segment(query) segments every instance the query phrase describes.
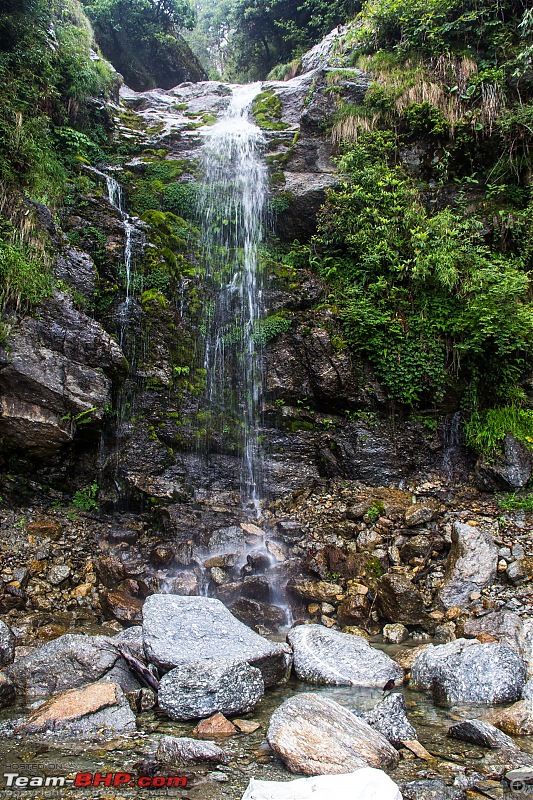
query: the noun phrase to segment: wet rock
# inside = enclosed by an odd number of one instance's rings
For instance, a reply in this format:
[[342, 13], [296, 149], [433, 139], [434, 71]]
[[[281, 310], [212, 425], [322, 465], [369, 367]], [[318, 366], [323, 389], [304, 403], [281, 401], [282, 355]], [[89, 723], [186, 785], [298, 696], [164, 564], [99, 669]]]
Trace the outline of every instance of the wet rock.
[[238, 734], [237, 728], [221, 713], [219, 712], [208, 719], [202, 721], [193, 729], [192, 733], [202, 739], [208, 739], [212, 737], [226, 737]]
[[349, 596], [338, 608], [337, 613], [338, 622], [341, 627], [350, 626], [358, 626], [365, 623], [368, 619], [371, 607], [370, 601], [366, 595], [358, 595]]
[[197, 576], [194, 572], [184, 571], [175, 576], [168, 578], [166, 583], [169, 593], [173, 594], [189, 596], [197, 596], [200, 592], [199, 581]]
[[404, 514], [405, 523], [407, 527], [414, 527], [429, 522], [434, 519], [437, 513], [437, 509], [433, 506], [428, 504], [413, 504], [408, 507]]
[[522, 620], [518, 615], [510, 611], [505, 610], [503, 611], [492, 612], [481, 617], [473, 617], [468, 619], [464, 622], [463, 629], [465, 637], [477, 637], [481, 634], [488, 634], [492, 636], [501, 643], [504, 643], [518, 650], [520, 649], [522, 630]]
[[217, 712], [225, 714], [242, 713], [252, 710], [264, 694], [264, 683], [260, 671], [246, 662], [238, 663], [220, 659], [208, 663], [184, 661], [178, 666], [164, 675], [160, 682], [158, 700], [160, 708], [173, 720], [183, 720], [207, 717]]
[[387, 740], [397, 748], [401, 747], [404, 741], [417, 739], [417, 735], [416, 731], [407, 718], [407, 712], [404, 695], [394, 692], [385, 698], [375, 706], [373, 710], [365, 715], [365, 721], [384, 736]]
[[468, 742], [477, 745], [494, 749], [502, 748], [507, 749], [519, 749], [514, 741], [507, 735], [490, 723], [476, 719], [472, 719], [453, 724], [448, 730], [448, 736], [459, 740]]
[[409, 635], [408, 629], [402, 623], [397, 623], [395, 624], [391, 624], [385, 625], [382, 632], [384, 641], [396, 644], [400, 644], [408, 639]]
[[338, 595], [342, 595], [342, 587], [338, 584], [325, 581], [316, 581], [305, 579], [291, 579], [287, 585], [287, 590], [296, 595], [307, 600], [312, 600], [320, 602], [330, 602], [336, 599]]
[[258, 730], [261, 726], [259, 723], [253, 720], [237, 719], [233, 719], [233, 723], [241, 733], [249, 734], [253, 733]]
[[121, 688], [116, 684], [109, 682], [98, 682], [62, 693], [41, 705], [33, 711], [17, 730], [23, 734], [41, 733], [49, 731], [62, 731], [66, 733], [91, 734], [104, 730], [122, 733], [135, 730], [135, 717]]
[[466, 795], [465, 790], [449, 786], [441, 780], [432, 779], [420, 780], [401, 784], [400, 788], [403, 800], [466, 800]]
[[530, 580], [533, 575], [533, 557], [529, 556], [525, 556], [508, 565], [505, 575], [513, 585], [518, 585], [528, 580]]
[[326, 629], [322, 625], [299, 625], [290, 631], [287, 638], [294, 650], [294, 668], [298, 678], [313, 683], [339, 685], [383, 686], [390, 679], [398, 680], [403, 677], [403, 670], [386, 654], [370, 646], [366, 640], [360, 637]]
[[268, 580], [265, 576], [258, 576], [249, 576], [245, 577], [242, 586], [242, 596], [254, 600], [262, 602], [269, 602], [271, 593], [270, 586]]
[[432, 546], [431, 540], [428, 535], [422, 534], [410, 537], [400, 549], [401, 560], [406, 563], [408, 563], [415, 558], [426, 558], [431, 550]]
[[12, 662], [15, 656], [15, 648], [16, 638], [14, 634], [7, 624], [0, 620], [0, 668]]
[[504, 489], [518, 489], [524, 487], [530, 479], [533, 465], [530, 450], [510, 433], [507, 433], [504, 438], [501, 455], [489, 459], [484, 457], [480, 456], [476, 464], [476, 476], [482, 488], [491, 490]]
[[222, 528], [214, 531], [210, 538], [209, 545], [209, 550], [214, 553], [219, 552], [241, 552], [245, 545], [244, 536], [244, 532], [241, 527], [231, 526], [226, 528]]
[[109, 641], [106, 637], [65, 634], [15, 661], [7, 670], [7, 674], [21, 693], [30, 697], [52, 695], [99, 680], [112, 668], [119, 657], [118, 653], [109, 647]]
[[268, 745], [278, 754], [290, 771], [311, 775], [319, 775], [348, 773], [363, 767], [387, 768], [396, 765], [398, 757], [396, 751], [382, 735], [334, 701], [321, 696], [304, 693], [286, 700], [272, 715], [267, 734]]
[[143, 636], [145, 652], [150, 661], [166, 670], [171, 669], [181, 663], [185, 653], [190, 661], [204, 662], [213, 659], [244, 660], [260, 669], [266, 687], [286, 679], [291, 663], [291, 653], [287, 645], [271, 642], [255, 633], [234, 617], [219, 600], [203, 597], [180, 597], [172, 595], [152, 595], [146, 601], [143, 608]]
[[141, 600], [121, 591], [111, 591], [104, 592], [102, 600], [105, 610], [114, 618], [122, 622], [133, 624], [138, 624], [142, 622], [142, 613], [143, 603]]
[[500, 644], [482, 644], [475, 640], [459, 639], [455, 641], [434, 647], [429, 647], [417, 655], [411, 670], [411, 682], [417, 687], [431, 692], [435, 701], [451, 703], [469, 702], [490, 704], [510, 702], [519, 698], [525, 681], [525, 667], [518, 653], [508, 645]]
[[207, 762], [221, 764], [227, 764], [230, 759], [229, 754], [212, 742], [183, 737], [163, 736], [159, 744], [156, 754], [157, 762], [171, 766], [179, 766]]
[[402, 800], [398, 787], [383, 771], [370, 768], [363, 768], [352, 773], [340, 775], [330, 775], [308, 778], [302, 778], [288, 782], [262, 781], [252, 778], [241, 800], [295, 800], [330, 800], [333, 796], [337, 800], [354, 800], [368, 798], [379, 798], [379, 800]]
[[109, 588], [115, 588], [126, 576], [126, 572], [123, 563], [118, 557], [111, 555], [105, 555], [98, 558], [95, 563], [96, 573], [100, 582], [105, 586]]
[[150, 561], [154, 567], [161, 567], [168, 566], [173, 561], [175, 554], [175, 549], [172, 545], [160, 543], [153, 547], [150, 553]]
[[[348, 28], [343, 25], [339, 25], [326, 36], [316, 45], [304, 54], [301, 59], [301, 68], [303, 72], [307, 72], [311, 70], [322, 69], [336, 63], [336, 55], [338, 58], [339, 48], [342, 44], [342, 38], [348, 33]], [[363, 74], [358, 71], [354, 70], [354, 74]]]
[[425, 610], [423, 596], [406, 576], [395, 573], [388, 573], [380, 578], [378, 582], [378, 603], [383, 617], [406, 625], [420, 625], [427, 630], [433, 629], [434, 624]]
[[242, 597], [232, 603], [230, 609], [232, 614], [238, 619], [250, 627], [260, 625], [276, 632], [285, 623], [286, 617], [285, 611], [280, 607], [267, 603]]
[[64, 564], [60, 564], [58, 565], [54, 565], [50, 570], [47, 577], [48, 582], [53, 586], [57, 586], [67, 580], [70, 576], [72, 571], [70, 567]]
[[528, 699], [523, 699], [504, 709], [497, 709], [489, 711], [485, 716], [485, 719], [506, 733], [514, 736], [523, 735], [533, 735], [533, 703]]
[[0, 709], [14, 702], [16, 693], [14, 684], [10, 680], [4, 673], [0, 672]]
[[498, 549], [491, 536], [475, 527], [455, 521], [452, 530], [452, 546], [448, 559], [445, 580], [439, 595], [439, 599], [444, 608], [455, 606], [463, 607], [468, 604], [470, 593], [482, 589], [496, 578]]

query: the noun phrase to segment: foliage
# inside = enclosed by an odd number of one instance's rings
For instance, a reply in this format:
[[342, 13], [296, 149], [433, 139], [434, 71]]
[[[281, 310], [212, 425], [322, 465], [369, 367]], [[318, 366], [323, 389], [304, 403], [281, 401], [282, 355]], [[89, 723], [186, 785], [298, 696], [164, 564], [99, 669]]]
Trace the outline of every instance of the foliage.
[[346, 179], [340, 188], [331, 192], [320, 216], [318, 230], [311, 247], [311, 263], [329, 283], [351, 350], [370, 359], [390, 397], [408, 405], [440, 401], [449, 386], [475, 383], [486, 403], [510, 396], [533, 343], [533, 307], [528, 297], [529, 279], [523, 253], [505, 253], [490, 249], [485, 241], [483, 224], [461, 209], [448, 207], [431, 214], [423, 207], [418, 190], [402, 167], [389, 163], [395, 152], [393, 135], [378, 131], [361, 135], [357, 144], [339, 162]]
[[253, 334], [253, 338], [255, 343], [261, 346], [265, 345], [270, 341], [289, 330], [292, 324], [290, 319], [281, 313], [277, 313], [268, 316], [263, 319], [257, 321]]
[[37, 304], [45, 297], [51, 294], [52, 288], [51, 272], [43, 254], [17, 243], [12, 237], [0, 239], [0, 313], [7, 308], [18, 310]]
[[258, 94], [253, 103], [252, 110], [258, 126], [265, 130], [283, 130], [290, 127], [281, 121], [281, 101], [278, 95], [272, 90], [267, 90]]
[[466, 442], [477, 451], [489, 455], [498, 450], [507, 433], [511, 434], [529, 448], [533, 450], [533, 411], [512, 404], [512, 406], [496, 407], [483, 411], [474, 411], [465, 425]]
[[72, 501], [72, 505], [79, 510], [87, 512], [98, 510], [99, 504], [97, 499], [98, 495], [98, 484], [95, 482], [75, 492]]
[[520, 494], [514, 493], [500, 498], [498, 504], [501, 509], [507, 511], [519, 510], [529, 512], [533, 512], [533, 493]]

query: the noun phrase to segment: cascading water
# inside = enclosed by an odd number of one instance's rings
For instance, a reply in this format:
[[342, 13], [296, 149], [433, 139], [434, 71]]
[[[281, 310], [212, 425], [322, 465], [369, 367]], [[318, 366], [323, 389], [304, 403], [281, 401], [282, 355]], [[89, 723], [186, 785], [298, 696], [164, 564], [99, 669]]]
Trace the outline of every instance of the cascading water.
[[207, 314], [205, 360], [210, 434], [222, 440], [229, 434], [242, 450], [241, 498], [259, 513], [261, 490], [259, 428], [262, 385], [261, 349], [257, 342], [258, 325], [262, 315], [262, 294], [258, 263], [258, 252], [263, 233], [268, 188], [267, 169], [262, 153], [264, 141], [262, 132], [249, 118], [251, 103], [262, 87], [258, 84], [234, 87], [231, 102], [225, 115], [206, 133], [202, 154], [204, 179], [200, 202], [203, 224], [207, 277], [212, 287], [213, 299]]
[[133, 245], [132, 247], [132, 234], [134, 226], [131, 223], [128, 215], [124, 209], [124, 200], [122, 187], [113, 176], [106, 174], [104, 176], [107, 184], [108, 194], [108, 198], [111, 205], [118, 210], [121, 216], [125, 235], [124, 246], [124, 260], [126, 291], [126, 298], [125, 303], [127, 308], [130, 303], [130, 293]]

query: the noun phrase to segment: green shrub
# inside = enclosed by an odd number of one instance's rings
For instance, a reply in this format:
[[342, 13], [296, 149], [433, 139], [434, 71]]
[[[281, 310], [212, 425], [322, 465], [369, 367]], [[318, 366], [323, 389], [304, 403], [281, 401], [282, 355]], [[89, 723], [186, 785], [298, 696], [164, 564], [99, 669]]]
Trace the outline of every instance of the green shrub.
[[98, 510], [99, 504], [97, 499], [98, 493], [98, 484], [95, 482], [90, 485], [83, 488], [75, 492], [72, 502], [72, 505], [79, 510], [87, 512]]
[[489, 455], [499, 449], [507, 433], [511, 434], [529, 448], [533, 450], [533, 410], [525, 409], [515, 406], [494, 407], [485, 411], [472, 413], [469, 420], [465, 424], [466, 442], [477, 451]]
[[0, 240], [0, 312], [9, 307], [16, 309], [23, 309], [37, 304], [52, 292], [52, 279], [51, 272], [43, 256], [28, 247], [11, 242]]
[[254, 342], [260, 346], [264, 346], [270, 341], [289, 330], [292, 324], [290, 319], [280, 313], [271, 315], [263, 319], [257, 321], [253, 334]]

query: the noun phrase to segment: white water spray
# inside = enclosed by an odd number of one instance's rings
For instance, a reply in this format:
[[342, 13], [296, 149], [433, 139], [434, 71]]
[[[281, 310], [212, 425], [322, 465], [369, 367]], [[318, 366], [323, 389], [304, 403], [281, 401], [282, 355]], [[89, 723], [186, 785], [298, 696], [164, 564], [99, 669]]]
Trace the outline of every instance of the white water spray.
[[239, 429], [243, 455], [241, 475], [241, 494], [244, 501], [252, 503], [258, 514], [261, 491], [261, 474], [258, 430], [262, 389], [261, 349], [257, 342], [258, 324], [262, 314], [262, 295], [258, 267], [258, 250], [262, 239], [268, 189], [267, 168], [262, 153], [264, 141], [262, 132], [249, 118], [251, 103], [262, 87], [258, 84], [234, 87], [231, 101], [225, 116], [206, 133], [202, 154], [205, 187], [200, 200], [200, 208], [204, 221], [204, 238], [208, 280], [213, 284], [214, 296], [209, 312], [206, 336], [205, 366], [207, 377], [207, 398], [212, 415], [217, 421], [219, 432], [232, 426], [234, 430]]

